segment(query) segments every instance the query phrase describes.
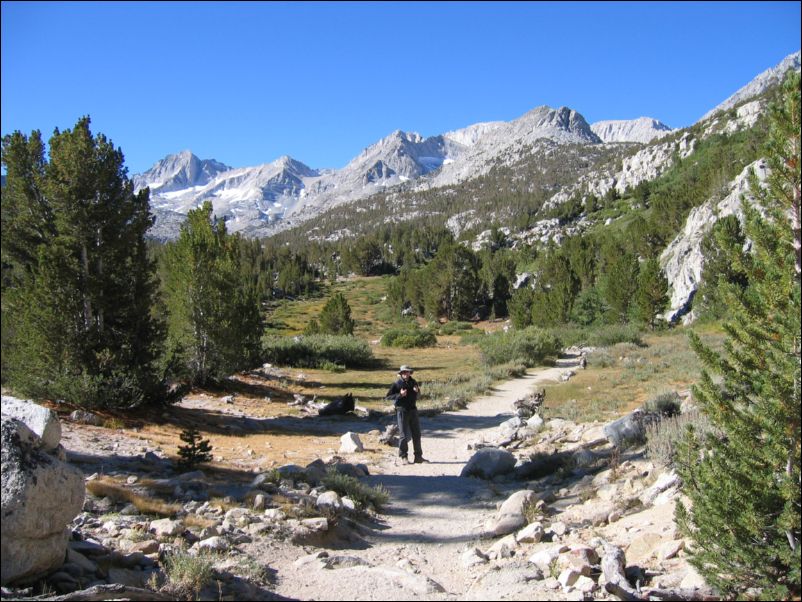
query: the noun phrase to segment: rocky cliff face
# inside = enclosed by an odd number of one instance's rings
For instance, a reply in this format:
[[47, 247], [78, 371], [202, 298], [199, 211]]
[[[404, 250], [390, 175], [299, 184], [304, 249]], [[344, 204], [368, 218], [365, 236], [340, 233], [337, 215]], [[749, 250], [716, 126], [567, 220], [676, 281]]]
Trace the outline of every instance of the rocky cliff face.
[[672, 322], [682, 318], [687, 322], [694, 318], [690, 311], [693, 297], [699, 285], [704, 262], [701, 247], [702, 240], [720, 218], [735, 214], [742, 221], [741, 197], [751, 200], [749, 193], [749, 175], [753, 169], [761, 182], [766, 179], [767, 171], [763, 161], [759, 160], [747, 166], [729, 186], [728, 194], [721, 199], [711, 199], [703, 205], [692, 210], [686, 221], [683, 231], [670, 243], [660, 257], [660, 263], [671, 286], [670, 309], [663, 315], [667, 321]]
[[592, 130], [604, 143], [634, 142], [646, 143], [666, 135], [674, 131], [670, 127], [655, 119], [646, 117], [641, 117], [634, 120], [616, 120], [600, 121], [591, 125]]

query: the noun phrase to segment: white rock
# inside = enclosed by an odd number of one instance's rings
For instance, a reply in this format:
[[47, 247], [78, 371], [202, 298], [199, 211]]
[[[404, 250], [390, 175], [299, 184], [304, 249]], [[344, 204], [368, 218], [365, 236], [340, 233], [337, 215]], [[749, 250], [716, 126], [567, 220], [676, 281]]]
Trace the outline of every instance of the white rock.
[[502, 504], [498, 512], [499, 515], [522, 515], [525, 507], [529, 504], [535, 501], [537, 497], [533, 490], [519, 490], [508, 497]]
[[668, 490], [668, 489], [679, 485], [679, 477], [674, 471], [669, 471], [660, 475], [653, 485], [643, 492], [639, 497], [644, 506], [649, 506], [653, 505], [660, 494]]
[[39, 436], [41, 448], [47, 451], [54, 450], [58, 447], [61, 437], [61, 427], [57, 414], [51, 410], [33, 402], [6, 395], [2, 395], [0, 399], [0, 405], [3, 414], [18, 419]]
[[657, 556], [659, 560], [665, 560], [673, 558], [683, 549], [685, 544], [684, 540], [673, 540], [660, 545], [657, 551]]
[[632, 120], [609, 120], [596, 122], [591, 125], [591, 129], [606, 143], [615, 142], [632, 142], [647, 143], [654, 139], [667, 135], [673, 131], [670, 127], [653, 118], [642, 117]]
[[18, 419], [3, 414], [2, 419], [2, 529], [0, 560], [2, 564], [1, 579], [3, 585], [11, 581], [44, 573], [61, 566], [66, 554], [69, 531], [66, 526], [80, 513], [85, 494], [84, 475], [77, 469], [44, 450], [41, 438]]
[[162, 519], [158, 519], [150, 522], [149, 528], [157, 537], [168, 536], [174, 536], [184, 531], [184, 525], [179, 521], [166, 518]]
[[526, 426], [535, 434], [541, 430], [544, 425], [544, 420], [540, 415], [536, 414], [526, 420]]
[[314, 532], [322, 532], [327, 531], [329, 527], [328, 520], [322, 517], [314, 518], [304, 519], [300, 521], [301, 525]]
[[509, 535], [494, 543], [488, 551], [488, 556], [491, 560], [511, 558], [514, 554], [514, 550], [519, 546], [514, 535]]
[[575, 584], [581, 575], [580, 572], [572, 568], [565, 568], [560, 574], [557, 579], [563, 588], [567, 590]]
[[562, 545], [557, 545], [537, 552], [530, 556], [529, 561], [530, 563], [534, 564], [544, 572], [544, 574], [549, 574], [551, 564], [559, 557], [561, 553], [569, 550], [568, 546]]
[[516, 540], [520, 543], [538, 543], [541, 541], [544, 534], [544, 528], [540, 522], [533, 522], [528, 525], [516, 533]]
[[680, 589], [698, 589], [706, 587], [706, 583], [703, 577], [690, 565], [688, 565], [686, 573], [680, 584]]
[[198, 542], [198, 548], [213, 551], [225, 551], [230, 547], [226, 538], [221, 536], [213, 536]]
[[359, 437], [356, 433], [349, 432], [340, 437], [341, 444], [339, 453], [355, 453], [364, 451], [363, 445]]
[[318, 496], [316, 503], [317, 508], [331, 508], [335, 510], [338, 510], [344, 506], [339, 495], [333, 491], [327, 491]]
[[729, 215], [736, 215], [742, 223], [741, 196], [745, 195], [749, 199], [749, 174], [754, 168], [759, 180], [765, 180], [767, 172], [761, 159], [747, 166], [729, 185], [729, 192], [720, 202], [712, 199], [690, 211], [683, 230], [666, 248], [661, 254], [659, 261], [665, 275], [671, 285], [670, 309], [663, 315], [667, 321], [675, 320], [687, 312], [689, 303], [700, 283], [704, 260], [701, 247], [702, 240], [718, 220]]
[[591, 578], [589, 576], [581, 575], [576, 581], [573, 586], [573, 588], [585, 594], [591, 593], [599, 589], [598, 584]]
[[551, 524], [550, 528], [551, 532], [559, 536], [564, 535], [567, 531], [567, 527], [564, 523], [560, 521], [556, 521]]

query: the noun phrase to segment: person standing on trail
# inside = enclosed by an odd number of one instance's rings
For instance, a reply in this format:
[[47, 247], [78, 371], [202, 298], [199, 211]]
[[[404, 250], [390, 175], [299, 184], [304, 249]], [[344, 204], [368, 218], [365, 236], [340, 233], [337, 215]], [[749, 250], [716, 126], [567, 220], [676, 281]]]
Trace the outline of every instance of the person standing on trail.
[[412, 441], [414, 456], [414, 463], [429, 462], [423, 458], [421, 443], [421, 433], [416, 403], [420, 390], [419, 384], [412, 376], [413, 370], [408, 366], [402, 365], [398, 373], [399, 377], [391, 386], [385, 398], [394, 401], [400, 438], [399, 447], [399, 456], [403, 461], [408, 461], [408, 450], [409, 442]]

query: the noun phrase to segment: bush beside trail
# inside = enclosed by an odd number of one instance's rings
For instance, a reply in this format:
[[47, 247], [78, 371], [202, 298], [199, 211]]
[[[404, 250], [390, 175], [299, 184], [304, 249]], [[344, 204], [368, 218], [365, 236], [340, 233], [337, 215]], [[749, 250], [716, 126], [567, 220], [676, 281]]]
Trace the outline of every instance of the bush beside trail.
[[505, 363], [518, 361], [529, 367], [542, 363], [547, 357], [556, 356], [560, 353], [562, 346], [560, 339], [547, 331], [536, 327], [529, 327], [519, 331], [501, 332], [483, 337], [477, 341], [484, 362], [491, 366]]

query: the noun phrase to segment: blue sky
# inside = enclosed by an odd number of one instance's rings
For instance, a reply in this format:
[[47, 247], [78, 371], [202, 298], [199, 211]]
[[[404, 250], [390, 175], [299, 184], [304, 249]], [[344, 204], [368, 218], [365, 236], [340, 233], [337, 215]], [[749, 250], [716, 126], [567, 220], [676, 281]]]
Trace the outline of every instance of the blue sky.
[[237, 168], [267, 162], [287, 154], [313, 167], [342, 167], [364, 148], [398, 128], [430, 136], [484, 121], [511, 120], [540, 105], [567, 106], [581, 112], [589, 122], [650, 116], [676, 127], [689, 125], [764, 70], [800, 48], [800, 2], [776, 2], [468, 3], [162, 2], [3, 2], [2, 7], [2, 134], [39, 129], [48, 139], [54, 128], [71, 128], [81, 115], [91, 115], [93, 132], [102, 132], [124, 151], [130, 173], [142, 172], [169, 153], [189, 149], [202, 158], [214, 158]]

